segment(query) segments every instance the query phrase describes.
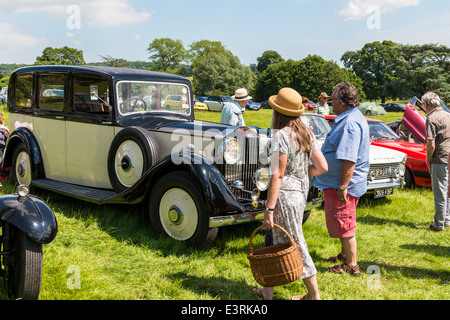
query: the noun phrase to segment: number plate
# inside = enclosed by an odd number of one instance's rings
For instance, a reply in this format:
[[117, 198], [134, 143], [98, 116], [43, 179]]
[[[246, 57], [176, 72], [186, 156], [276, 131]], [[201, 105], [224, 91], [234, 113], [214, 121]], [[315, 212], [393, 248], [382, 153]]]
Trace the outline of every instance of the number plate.
[[392, 195], [394, 192], [394, 188], [390, 187], [392, 188], [379, 189], [375, 189], [374, 192], [374, 197], [375, 199], [380, 198], [387, 197], [385, 196]]

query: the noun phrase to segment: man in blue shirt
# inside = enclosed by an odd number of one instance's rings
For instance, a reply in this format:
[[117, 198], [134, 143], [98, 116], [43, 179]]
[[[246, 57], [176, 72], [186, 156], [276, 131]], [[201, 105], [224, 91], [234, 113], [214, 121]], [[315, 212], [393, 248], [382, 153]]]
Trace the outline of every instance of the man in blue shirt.
[[370, 140], [368, 124], [364, 117], [357, 107], [359, 103], [357, 88], [347, 83], [341, 83], [334, 87], [332, 98], [333, 111], [336, 115], [335, 122], [322, 147], [322, 151], [328, 163], [329, 172], [315, 178], [315, 186], [323, 191], [324, 195], [326, 222], [330, 237], [340, 239], [342, 246], [342, 251], [336, 256], [325, 260], [334, 262], [338, 259], [345, 262], [341, 265], [337, 265], [327, 270], [339, 273], [348, 272], [353, 275], [360, 275], [356, 257], [356, 240], [355, 236], [356, 224], [356, 207], [360, 197], [367, 191], [367, 177], [369, 169], [369, 154]]
[[248, 95], [246, 88], [236, 89], [234, 97], [232, 95], [232, 99], [237, 102], [237, 104], [229, 102], [225, 102], [222, 109], [221, 118], [221, 123], [227, 124], [235, 126], [245, 126], [245, 122], [242, 115], [242, 109], [244, 109], [247, 103], [252, 97]]

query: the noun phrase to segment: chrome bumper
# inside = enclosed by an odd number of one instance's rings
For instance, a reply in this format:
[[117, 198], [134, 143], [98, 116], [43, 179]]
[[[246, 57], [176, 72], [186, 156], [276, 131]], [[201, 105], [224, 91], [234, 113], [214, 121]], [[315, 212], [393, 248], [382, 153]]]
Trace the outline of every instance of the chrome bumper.
[[[264, 220], [264, 211], [256, 211], [254, 212], [246, 212], [241, 214], [222, 216], [210, 217], [209, 224], [210, 228], [227, 226], [240, 224]], [[316, 198], [309, 202], [308, 201], [305, 211], [309, 211], [322, 205], [323, 199], [321, 198]]]
[[405, 183], [402, 178], [401, 180], [395, 181], [381, 182], [373, 183], [369, 183], [367, 187], [367, 191], [366, 194], [373, 194], [375, 189], [384, 189], [389, 188], [400, 189]]

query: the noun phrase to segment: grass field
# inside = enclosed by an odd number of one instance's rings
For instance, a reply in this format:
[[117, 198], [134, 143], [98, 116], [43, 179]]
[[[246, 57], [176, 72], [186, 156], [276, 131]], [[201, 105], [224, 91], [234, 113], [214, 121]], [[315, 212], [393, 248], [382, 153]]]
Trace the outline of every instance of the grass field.
[[[208, 250], [198, 251], [172, 240], [159, 238], [151, 231], [144, 216], [144, 208], [119, 206], [97, 206], [48, 192], [36, 190], [36, 194], [44, 199], [55, 212], [59, 228], [57, 238], [50, 244], [44, 246], [43, 280], [40, 298], [44, 300], [222, 300], [247, 300], [258, 299], [250, 290], [258, 285], [252, 277], [247, 258], [249, 238], [257, 223], [233, 227], [222, 228], [214, 244]], [[327, 273], [326, 268], [333, 265], [322, 261], [326, 257], [337, 254], [340, 248], [337, 240], [330, 239], [326, 230], [323, 210], [313, 210], [310, 218], [304, 226], [304, 231], [310, 252], [318, 270], [317, 278], [322, 299], [351, 300], [357, 299], [366, 300], [423, 300], [427, 299], [448, 300], [450, 273], [448, 230], [439, 234], [424, 230], [433, 218], [433, 197], [430, 189], [417, 188], [413, 190], [401, 190], [386, 199], [362, 199], [357, 211], [358, 217], [357, 231], [358, 249], [358, 259], [362, 274], [360, 278]], [[275, 288], [275, 299], [281, 300], [290, 299], [292, 295], [305, 294], [305, 289], [301, 281]], [[262, 110], [257, 112], [245, 112], [246, 124], [268, 127], [270, 123], [271, 110]], [[198, 112], [198, 118], [216, 120], [220, 113]], [[263, 233], [254, 238], [254, 247], [263, 246]], [[14, 192], [12, 185], [4, 183], [1, 194]]]

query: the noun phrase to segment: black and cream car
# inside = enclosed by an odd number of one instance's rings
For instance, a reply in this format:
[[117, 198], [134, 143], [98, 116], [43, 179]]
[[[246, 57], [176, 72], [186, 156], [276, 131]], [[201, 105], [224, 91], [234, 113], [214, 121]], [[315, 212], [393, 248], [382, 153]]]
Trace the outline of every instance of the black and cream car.
[[[174, 75], [131, 69], [78, 66], [35, 66], [18, 69], [11, 75], [8, 96], [9, 126], [12, 133], [5, 152], [3, 167], [12, 167], [12, 178], [15, 183], [43, 188], [97, 204], [142, 204], [146, 206], [152, 228], [158, 233], [200, 247], [214, 240], [218, 227], [260, 220], [265, 206], [265, 195], [269, 179], [267, 135], [259, 133], [255, 128], [237, 127], [195, 120], [191, 84], [189, 80]], [[315, 190], [310, 193], [308, 211], [315, 204], [320, 204], [320, 198]]]

